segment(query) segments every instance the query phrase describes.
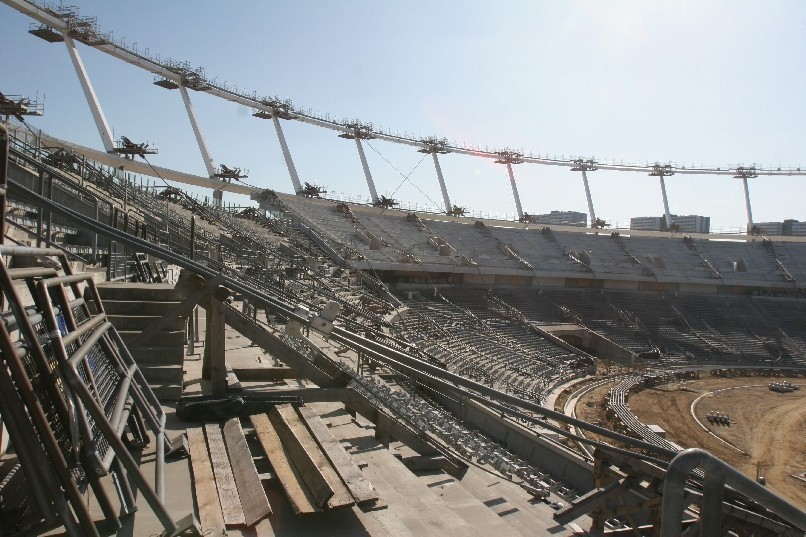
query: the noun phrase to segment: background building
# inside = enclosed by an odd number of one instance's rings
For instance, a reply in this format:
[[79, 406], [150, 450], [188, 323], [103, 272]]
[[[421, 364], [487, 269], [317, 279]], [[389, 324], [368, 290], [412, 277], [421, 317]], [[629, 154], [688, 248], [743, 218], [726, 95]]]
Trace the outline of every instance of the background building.
[[[672, 223], [678, 225], [678, 231], [688, 233], [710, 233], [710, 217], [697, 215], [671, 215]], [[635, 217], [630, 219], [630, 230], [655, 231], [667, 231], [665, 217]]]
[[554, 210], [547, 214], [534, 215], [533, 220], [536, 224], [558, 225], [574, 226], [587, 227], [587, 214], [575, 211], [556, 211]]

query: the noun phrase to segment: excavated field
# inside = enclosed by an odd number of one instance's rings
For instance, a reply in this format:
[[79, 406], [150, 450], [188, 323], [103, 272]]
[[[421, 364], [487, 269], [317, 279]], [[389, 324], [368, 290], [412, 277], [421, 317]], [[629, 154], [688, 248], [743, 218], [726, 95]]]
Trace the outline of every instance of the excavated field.
[[[648, 389], [630, 396], [628, 404], [641, 423], [658, 425], [666, 431], [669, 440], [683, 447], [699, 447], [709, 451], [754, 479], [758, 463], [769, 488], [799, 507], [806, 509], [806, 387], [803, 378], [782, 378], [746, 377], [730, 378], [704, 377], [700, 379]], [[592, 392], [576, 405], [578, 417], [608, 426], [604, 413], [608, 385]], [[770, 390], [767, 384], [772, 380], [779, 381], [788, 380], [803, 387], [792, 393], [777, 393]], [[711, 411], [728, 414], [732, 422], [729, 426], [708, 423], [706, 416]], [[694, 408], [700, 423], [691, 415], [692, 402], [702, 396]]]

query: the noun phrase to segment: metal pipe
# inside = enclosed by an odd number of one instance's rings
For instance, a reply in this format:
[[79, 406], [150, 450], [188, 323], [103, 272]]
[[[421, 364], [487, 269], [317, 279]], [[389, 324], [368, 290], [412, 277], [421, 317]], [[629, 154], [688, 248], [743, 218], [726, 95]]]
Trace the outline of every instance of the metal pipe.
[[[709, 524], [708, 531], [713, 531], [714, 518], [721, 514], [721, 499], [717, 505], [718, 496], [713, 490], [719, 481], [726, 484], [741, 494], [763, 506], [768, 510], [801, 530], [806, 530], [806, 513], [773, 493], [706, 451], [696, 448], [690, 448], [679, 453], [670, 463], [664, 480], [662, 496], [661, 537], [679, 537], [681, 533], [681, 523], [685, 506], [685, 481], [695, 469], [701, 469], [705, 473], [707, 489], [703, 499], [701, 514], [703, 521]], [[717, 513], [706, 513], [707, 510], [717, 510]], [[702, 533], [702, 535], [714, 535], [714, 533]]]
[[0, 194], [0, 244], [3, 244], [5, 239], [5, 232], [7, 209], [7, 194], [6, 189], [8, 173], [9, 137], [8, 131], [4, 123], [0, 123], [0, 189], [2, 189], [2, 194]]

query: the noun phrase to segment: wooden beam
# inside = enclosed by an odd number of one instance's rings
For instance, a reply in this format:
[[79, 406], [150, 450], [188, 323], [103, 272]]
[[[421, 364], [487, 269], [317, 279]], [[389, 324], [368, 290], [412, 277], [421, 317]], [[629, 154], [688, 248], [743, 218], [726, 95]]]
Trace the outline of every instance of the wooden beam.
[[253, 526], [262, 519], [272, 513], [265, 491], [254, 464], [242, 430], [239, 418], [233, 418], [224, 423], [224, 438], [244, 514], [246, 526]]
[[336, 473], [321, 450], [301, 418], [292, 405], [277, 405], [269, 415], [281, 438], [289, 449], [293, 461], [317, 499], [327, 495], [327, 498], [319, 505], [328, 509], [351, 506], [354, 502], [349, 492]]
[[284, 448], [274, 427], [266, 414], [250, 415], [250, 421], [255, 431], [257, 438], [268, 458], [273, 470], [285, 492], [293, 510], [297, 514], [308, 514], [321, 511], [315, 504], [312, 496], [303, 484], [301, 476], [294, 467], [287, 452]]
[[368, 479], [366, 479], [354, 461], [333, 435], [317, 413], [308, 407], [299, 407], [299, 412], [312, 434], [321, 446], [323, 451], [337, 473], [340, 477], [355, 500], [356, 504], [360, 506], [376, 502], [381, 498]]
[[227, 378], [225, 348], [225, 333], [226, 327], [224, 310], [225, 306], [223, 302], [211, 296], [210, 301], [210, 307], [207, 313], [209, 331], [205, 334], [205, 351], [209, 350], [209, 366], [211, 386], [212, 395], [222, 395], [226, 393], [227, 385]]
[[196, 500], [202, 533], [206, 535], [217, 536], [226, 536], [226, 529], [219, 499], [212, 467], [206, 444], [203, 430], [199, 428], [187, 428], [187, 434]]
[[245, 517], [227, 453], [219, 424], [206, 424], [205, 429], [209, 451], [223, 516], [226, 525], [241, 525], [245, 523]]
[[[231, 306], [227, 306], [225, 310], [226, 324], [235, 330], [265, 351], [282, 361], [297, 372], [299, 377], [309, 379], [321, 387], [330, 387], [336, 385], [334, 379], [336, 375], [344, 376], [344, 372], [332, 363], [321, 363], [322, 367], [329, 367], [327, 373], [312, 363], [295, 349], [288, 345], [273, 333], [258, 325]], [[347, 384], [346, 380], [341, 384]]]

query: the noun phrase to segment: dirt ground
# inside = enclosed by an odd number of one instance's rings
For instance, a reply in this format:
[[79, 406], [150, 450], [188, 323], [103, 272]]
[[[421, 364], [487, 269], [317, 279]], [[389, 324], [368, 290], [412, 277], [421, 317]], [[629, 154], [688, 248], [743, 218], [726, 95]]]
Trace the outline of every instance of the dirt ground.
[[[806, 509], [806, 480], [795, 478], [793, 474], [803, 475], [806, 470], [806, 386], [803, 378], [775, 378], [776, 381], [789, 380], [794, 384], [804, 385], [801, 390], [785, 394], [773, 392], [768, 387], [769, 379], [761, 377], [722, 378], [706, 377], [699, 379], [645, 390], [630, 397], [628, 404], [639, 420], [646, 424], [657, 424], [665, 430], [669, 440], [683, 447], [699, 447], [709, 451], [754, 479], [757, 462], [769, 488], [797, 506]], [[577, 405], [577, 417], [607, 426], [604, 416], [604, 400], [610, 385], [596, 390]], [[730, 415], [731, 425], [716, 425], [708, 423], [706, 416], [710, 410]], [[713, 435], [703, 429], [691, 415], [691, 404], [702, 395], [694, 410], [699, 420]]]

